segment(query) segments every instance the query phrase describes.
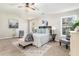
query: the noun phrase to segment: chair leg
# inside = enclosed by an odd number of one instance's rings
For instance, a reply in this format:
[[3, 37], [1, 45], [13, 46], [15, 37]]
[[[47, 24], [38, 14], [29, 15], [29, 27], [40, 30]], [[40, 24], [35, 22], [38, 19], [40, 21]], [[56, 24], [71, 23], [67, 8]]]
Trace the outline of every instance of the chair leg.
[[68, 45], [66, 43], [66, 49], [68, 49]]
[[24, 50], [25, 48], [25, 46], [22, 46], [20, 43], [19, 46], [23, 48]]
[[59, 42], [59, 43], [61, 47], [61, 42]]
[[21, 48], [25, 49], [25, 45], [24, 47]]

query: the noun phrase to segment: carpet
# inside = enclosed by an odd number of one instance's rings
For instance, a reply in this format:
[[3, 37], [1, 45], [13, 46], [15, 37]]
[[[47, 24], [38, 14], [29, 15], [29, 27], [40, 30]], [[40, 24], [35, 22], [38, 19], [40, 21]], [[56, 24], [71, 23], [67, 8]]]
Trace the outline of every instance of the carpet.
[[18, 42], [13, 42], [13, 45], [20, 51], [25, 55], [28, 56], [43, 56], [45, 52], [46, 53], [52, 46], [50, 43], [47, 43], [42, 46], [38, 48], [32, 45], [30, 46], [28, 46], [24, 49], [18, 46]]

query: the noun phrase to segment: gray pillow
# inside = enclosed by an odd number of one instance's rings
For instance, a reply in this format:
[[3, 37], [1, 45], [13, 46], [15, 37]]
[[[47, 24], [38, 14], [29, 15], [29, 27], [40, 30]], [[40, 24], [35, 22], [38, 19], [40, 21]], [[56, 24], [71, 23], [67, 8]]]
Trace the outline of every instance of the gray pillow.
[[26, 42], [34, 41], [33, 36], [32, 34], [27, 34], [26, 38], [25, 39]]

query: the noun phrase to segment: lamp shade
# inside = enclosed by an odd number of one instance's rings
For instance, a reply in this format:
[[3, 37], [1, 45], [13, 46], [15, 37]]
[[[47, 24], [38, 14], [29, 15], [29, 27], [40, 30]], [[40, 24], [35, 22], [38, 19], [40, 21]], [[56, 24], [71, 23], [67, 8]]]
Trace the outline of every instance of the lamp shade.
[[52, 27], [52, 30], [56, 30], [56, 27]]

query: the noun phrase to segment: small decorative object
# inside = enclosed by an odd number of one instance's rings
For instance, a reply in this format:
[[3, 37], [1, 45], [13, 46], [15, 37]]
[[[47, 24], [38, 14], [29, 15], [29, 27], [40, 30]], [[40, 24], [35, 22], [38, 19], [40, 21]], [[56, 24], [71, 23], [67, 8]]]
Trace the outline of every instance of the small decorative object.
[[42, 25], [47, 26], [48, 26], [48, 21], [46, 20], [42, 20]]
[[46, 21], [42, 20], [42, 24], [46, 23], [44, 22]]
[[37, 33], [38, 28], [36, 27], [35, 26], [33, 32], [36, 33]]
[[48, 20], [46, 23], [46, 26], [48, 26]]
[[19, 25], [18, 20], [12, 19], [8, 21], [9, 24], [9, 28], [18, 28]]

